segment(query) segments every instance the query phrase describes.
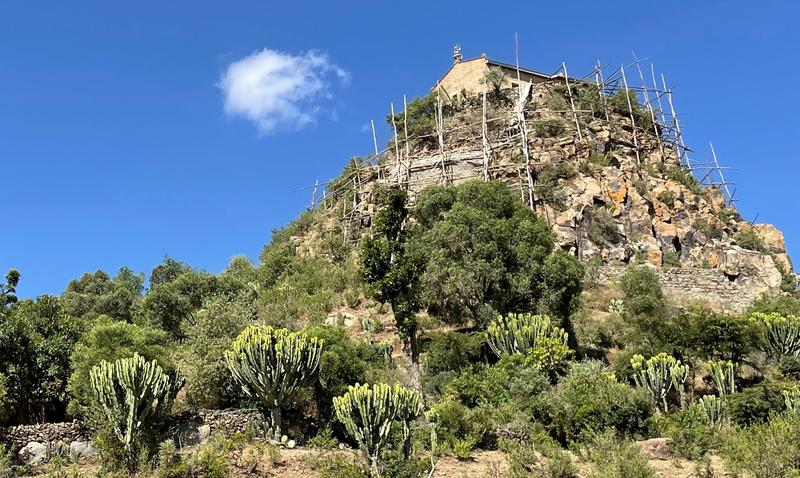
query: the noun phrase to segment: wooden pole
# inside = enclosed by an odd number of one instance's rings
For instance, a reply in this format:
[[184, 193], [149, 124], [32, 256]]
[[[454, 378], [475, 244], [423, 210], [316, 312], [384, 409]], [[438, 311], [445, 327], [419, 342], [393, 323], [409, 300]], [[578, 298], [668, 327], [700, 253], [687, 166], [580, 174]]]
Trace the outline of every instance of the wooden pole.
[[719, 166], [713, 143], [709, 142], [712, 153], [714, 163], [721, 180], [723, 186], [727, 194], [729, 203], [729, 205], [732, 200], [732, 196], [727, 183], [724, 177], [722, 170]]
[[436, 121], [438, 142], [439, 146], [439, 151], [441, 159], [441, 178], [442, 184], [446, 184], [446, 169], [444, 148], [443, 131], [442, 105], [441, 98], [441, 89], [437, 81], [437, 116]]
[[528, 146], [528, 134], [524, 110], [521, 99], [518, 98], [516, 107], [517, 121], [521, 134], [522, 146], [522, 150], [525, 160], [526, 168], [526, 175], [528, 187], [528, 200], [531, 210], [534, 210], [534, 199], [533, 195], [534, 185], [534, 181], [531, 172], [531, 167], [530, 154]]
[[633, 106], [631, 102], [630, 97], [627, 80], [625, 74], [624, 65], [621, 65], [621, 71], [623, 79], [625, 89], [625, 93], [627, 102], [629, 109], [630, 117], [632, 125], [633, 137], [634, 145], [636, 149], [637, 164], [641, 166], [641, 161], [637, 134], [635, 121], [633, 113]]
[[[656, 101], [657, 99], [662, 124], [666, 124], [666, 119], [663, 107], [661, 100], [661, 95], [660, 93], [656, 95]], [[652, 62], [650, 65], [652, 81], [653, 85], [654, 91], [659, 92], [654, 71], [654, 66]]]
[[658, 124], [656, 120], [654, 110], [651, 103], [648, 88], [645, 82], [642, 70], [634, 52], [634, 59], [640, 78], [644, 94], [646, 108], [650, 115], [654, 134], [656, 138], [662, 157], [664, 156], [664, 150], [660, 134], [658, 128]]
[[607, 123], [610, 122], [608, 111], [607, 96], [605, 92], [605, 84], [603, 76], [601, 63], [598, 58], [597, 63], [597, 74], [599, 78], [600, 82], [600, 94], [602, 98], [604, 107], [604, 111]]
[[483, 171], [484, 181], [489, 181], [489, 176], [488, 170], [489, 168], [489, 150], [487, 128], [487, 93], [485, 88], [483, 92], [482, 117], [482, 135], [483, 157]]
[[562, 62], [562, 67], [564, 72], [565, 82], [566, 84], [572, 112], [576, 126], [579, 140], [582, 141], [583, 139], [574, 101], [571, 89], [569, 82], [569, 78], [565, 62]]
[[314, 184], [313, 188], [311, 204], [311, 208], [312, 210], [316, 208], [316, 197], [317, 191], [319, 184], [319, 180], [317, 179]]
[[374, 150], [374, 154], [377, 159], [378, 154], [379, 154], [377, 145], [376, 132], [374, 122], [373, 120], [370, 120], [371, 124], [373, 140]]
[[667, 97], [671, 112], [674, 127], [676, 132], [677, 138], [681, 146], [680, 157], [684, 158], [686, 165], [690, 172], [692, 172], [692, 168], [687, 149], [681, 132], [680, 123], [673, 104], [672, 97], [672, 90], [667, 88], [665, 78], [663, 74], [661, 74], [662, 84], [664, 89], [667, 93]]
[[400, 158], [398, 140], [399, 142], [396, 123], [395, 118], [395, 114], [393, 106], [393, 102], [391, 102], [390, 107], [392, 120], [392, 124], [394, 132], [394, 144], [396, 164], [396, 181], [399, 186], [400, 182], [400, 173], [401, 169], [400, 164]]
[[406, 170], [406, 180], [410, 179], [410, 153], [408, 136], [407, 107], [406, 95], [404, 93], [403, 97], [404, 115], [404, 132], [405, 148]]

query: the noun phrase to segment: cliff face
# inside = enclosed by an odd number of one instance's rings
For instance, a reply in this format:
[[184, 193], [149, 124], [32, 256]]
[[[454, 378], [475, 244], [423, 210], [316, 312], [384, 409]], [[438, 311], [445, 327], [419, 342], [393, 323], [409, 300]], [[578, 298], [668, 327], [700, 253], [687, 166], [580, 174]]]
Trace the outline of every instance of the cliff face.
[[[343, 217], [362, 226], [369, 224], [379, 190], [393, 184], [405, 188], [412, 198], [426, 186], [478, 179], [502, 179], [551, 224], [558, 244], [582, 260], [614, 266], [637, 262], [659, 267], [712, 270], [732, 284], [747, 290], [749, 299], [763, 292], [778, 292], [792, 266], [780, 231], [768, 224], [751, 225], [744, 221], [717, 185], [702, 184], [696, 179], [709, 171], [696, 168], [691, 172], [673, 126], [662, 121], [660, 112], [639, 106], [634, 93], [629, 107], [623, 91], [600, 93], [594, 86], [582, 83], [568, 91], [563, 84], [542, 84], [522, 90], [523, 102], [517, 101], [515, 89], [490, 95], [485, 101], [481, 96], [442, 98], [435, 94], [409, 105], [407, 116], [401, 113], [394, 118], [398, 126], [397, 144], [392, 141], [384, 154], [367, 162], [356, 163], [331, 189], [330, 200], [349, 194]], [[740, 309], [746, 306], [720, 304], [720, 308]]]

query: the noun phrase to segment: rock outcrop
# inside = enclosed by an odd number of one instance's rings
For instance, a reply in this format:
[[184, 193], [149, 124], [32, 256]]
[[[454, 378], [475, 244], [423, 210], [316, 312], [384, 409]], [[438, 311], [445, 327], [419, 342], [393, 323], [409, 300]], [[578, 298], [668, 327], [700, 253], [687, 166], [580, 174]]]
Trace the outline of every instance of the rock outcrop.
[[[738, 213], [715, 184], [701, 184], [688, 167], [685, 155], [666, 125], [641, 125], [649, 119], [642, 107], [636, 107], [641, 122], [635, 128], [628, 113], [607, 107], [606, 111], [580, 109], [582, 95], [589, 95], [590, 85], [575, 87], [573, 93], [579, 106], [574, 114], [569, 108], [568, 93], [559, 85], [537, 84], [523, 106], [524, 124], [515, 110], [514, 91], [489, 105], [487, 128], [483, 129], [480, 97], [458, 97], [448, 100], [440, 142], [435, 139], [437, 133], [391, 148], [375, 162], [357, 164], [336, 181], [322, 207], [332, 208], [346, 198], [343, 209], [350, 231], [369, 226], [381, 190], [390, 185], [399, 185], [407, 190], [412, 201], [423, 188], [437, 184], [452, 184], [477, 179], [494, 179], [506, 182], [551, 225], [558, 245], [585, 261], [597, 260], [612, 266], [646, 262], [654, 266], [715, 271], [721, 277], [757, 292], [779, 292], [782, 274], [791, 271], [791, 263], [780, 231], [768, 224], [749, 225]], [[764, 244], [763, 252], [745, 250], [736, 239], [751, 228]]]

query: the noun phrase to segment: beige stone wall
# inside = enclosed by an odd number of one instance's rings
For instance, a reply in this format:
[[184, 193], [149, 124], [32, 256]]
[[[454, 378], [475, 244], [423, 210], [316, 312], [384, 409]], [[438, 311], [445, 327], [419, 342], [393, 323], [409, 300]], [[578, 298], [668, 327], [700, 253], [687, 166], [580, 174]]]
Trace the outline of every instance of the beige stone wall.
[[[469, 96], [482, 94], [486, 87], [481, 83], [484, 77], [489, 68], [487, 65], [487, 59], [483, 58], [474, 59], [456, 63], [440, 82], [439, 85], [447, 95], [449, 97], [460, 94], [465, 90]], [[541, 83], [547, 80], [543, 77], [520, 71], [518, 82], [516, 69], [501, 67], [506, 75], [506, 80], [503, 88], [509, 88], [516, 87], [519, 82], [526, 83], [530, 82], [537, 83]]]
[[472, 60], [465, 61], [455, 64], [445, 77], [440, 81], [439, 85], [447, 95], [449, 97], [460, 94], [462, 90], [466, 90], [469, 95], [481, 94], [484, 90], [484, 86], [480, 83], [488, 69], [485, 58], [480, 58]]

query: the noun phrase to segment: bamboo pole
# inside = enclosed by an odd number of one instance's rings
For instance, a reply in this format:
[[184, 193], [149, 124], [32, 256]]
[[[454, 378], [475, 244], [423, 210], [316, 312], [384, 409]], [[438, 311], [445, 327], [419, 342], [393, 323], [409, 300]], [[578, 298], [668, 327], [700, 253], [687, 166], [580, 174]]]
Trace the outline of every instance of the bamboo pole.
[[370, 120], [372, 132], [373, 141], [374, 149], [374, 154], [376, 159], [379, 154], [377, 143], [375, 126], [374, 121], [375, 120]]
[[312, 210], [316, 208], [316, 197], [317, 191], [319, 184], [319, 179], [315, 180], [315, 181], [312, 193], [311, 208]]
[[722, 170], [719, 166], [713, 143], [709, 142], [710, 147], [712, 152], [713, 159], [717, 172], [720, 177], [722, 184], [728, 196], [729, 204], [732, 200], [732, 196], [730, 190], [726, 181], [723, 174]]
[[625, 94], [629, 110], [631, 122], [632, 124], [633, 138], [637, 160], [637, 164], [641, 166], [641, 161], [637, 134], [635, 121], [633, 111], [633, 106], [631, 102], [630, 97], [628, 85], [625, 74], [624, 65], [621, 65], [621, 72], [625, 89]]
[[573, 97], [571, 88], [569, 82], [569, 78], [565, 62], [562, 62], [562, 66], [564, 73], [565, 82], [566, 84], [572, 112], [576, 126], [579, 140], [582, 141], [583, 139]]
[[394, 142], [396, 165], [396, 181], [399, 186], [400, 182], [400, 173], [401, 169], [400, 162], [400, 158], [398, 140], [399, 142], [396, 123], [395, 118], [395, 114], [393, 106], [393, 102], [390, 102], [390, 108], [391, 112], [392, 124], [394, 132]]
[[661, 74], [662, 84], [665, 91], [667, 91], [667, 97], [671, 112], [674, 127], [677, 135], [677, 139], [681, 146], [680, 156], [685, 159], [686, 165], [690, 172], [692, 172], [692, 166], [680, 127], [680, 123], [673, 104], [672, 97], [672, 90], [667, 88], [665, 78], [663, 74]]
[[489, 168], [489, 149], [486, 118], [487, 114], [487, 93], [485, 88], [483, 92], [482, 113], [482, 135], [483, 157], [483, 171], [484, 181], [489, 181], [489, 176], [488, 172]]
[[[664, 112], [663, 106], [661, 100], [661, 93], [655, 96], [658, 104], [662, 124], [666, 124], [666, 118]], [[652, 62], [650, 65], [652, 81], [653, 85], [654, 91], [658, 91], [658, 88], [654, 71], [654, 66]]]
[[598, 58], [597, 63], [597, 76], [599, 77], [600, 85], [600, 94], [602, 98], [604, 107], [604, 111], [605, 117], [607, 122], [610, 122], [608, 111], [607, 96], [605, 92], [605, 80], [604, 80], [600, 61]]
[[634, 53], [634, 58], [642, 86], [646, 108], [650, 115], [654, 134], [656, 138], [662, 157], [664, 156], [664, 150], [655, 115], [650, 98], [648, 89], [646, 85], [641, 67], [639, 61]]
[[441, 180], [442, 184], [446, 184], [446, 169], [444, 148], [443, 131], [442, 105], [441, 98], [441, 89], [437, 81], [437, 114], [436, 123], [440, 157], [441, 157]]

